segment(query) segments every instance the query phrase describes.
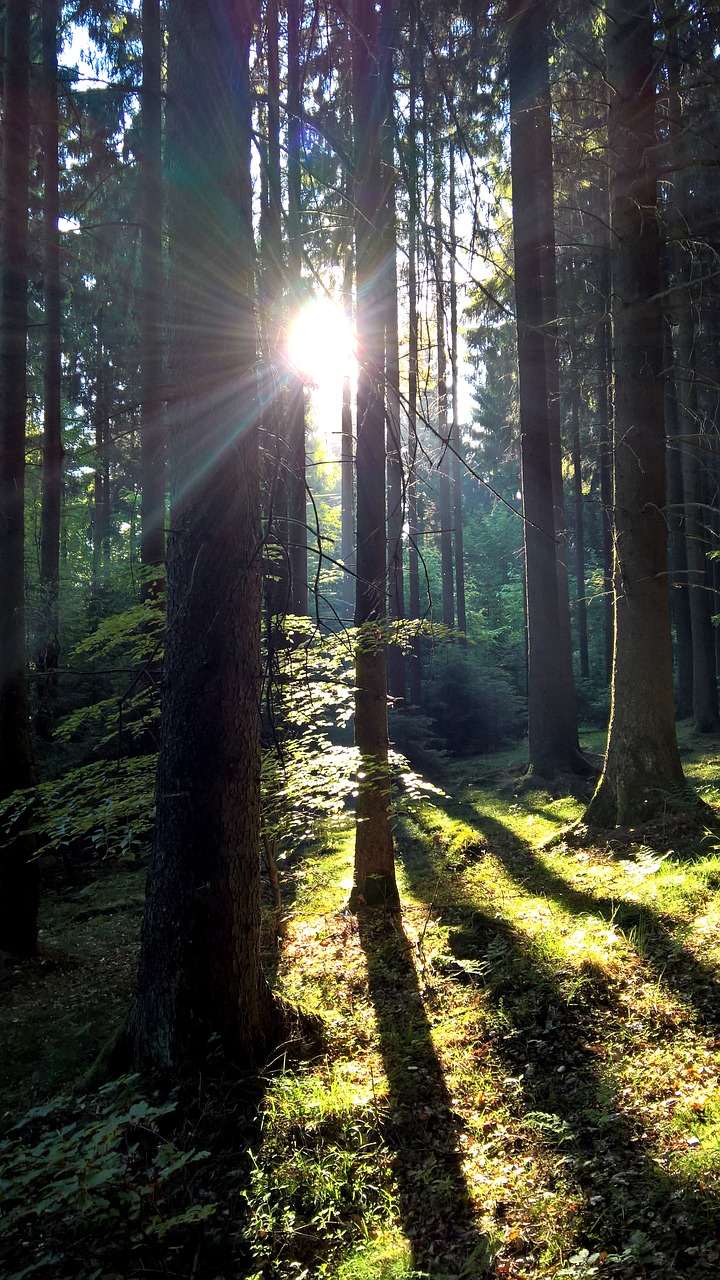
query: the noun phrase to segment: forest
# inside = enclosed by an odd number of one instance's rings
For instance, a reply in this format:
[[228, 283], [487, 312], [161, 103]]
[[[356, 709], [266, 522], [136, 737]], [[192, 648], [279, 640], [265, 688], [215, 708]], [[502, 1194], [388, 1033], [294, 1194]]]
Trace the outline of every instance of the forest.
[[720, 206], [720, 3], [666, 0], [0, 0], [0, 1089], [0, 1272], [10, 1280], [311, 1280], [713, 1280], [720, 1260]]

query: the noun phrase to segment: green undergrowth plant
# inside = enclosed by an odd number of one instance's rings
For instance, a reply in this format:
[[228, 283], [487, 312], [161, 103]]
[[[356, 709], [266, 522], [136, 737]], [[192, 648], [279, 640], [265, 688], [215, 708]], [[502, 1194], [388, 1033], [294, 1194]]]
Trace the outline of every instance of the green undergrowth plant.
[[34, 1277], [56, 1280], [122, 1280], [153, 1257], [162, 1267], [166, 1258], [187, 1256], [188, 1240], [215, 1211], [216, 1205], [198, 1185], [198, 1171], [204, 1167], [210, 1153], [177, 1144], [168, 1122], [178, 1105], [177, 1094], [164, 1099], [146, 1095], [137, 1077], [126, 1076], [92, 1094], [72, 1098], [58, 1097], [31, 1109], [0, 1144], [0, 1193], [3, 1222], [3, 1261], [6, 1280]]

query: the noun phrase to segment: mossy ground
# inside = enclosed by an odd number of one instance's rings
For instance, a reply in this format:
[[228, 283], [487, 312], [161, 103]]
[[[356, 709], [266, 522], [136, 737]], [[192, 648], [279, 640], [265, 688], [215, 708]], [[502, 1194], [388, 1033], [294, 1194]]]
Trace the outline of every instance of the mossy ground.
[[[563, 829], [583, 812], [581, 801], [521, 787], [521, 754], [477, 758], [451, 766], [439, 792], [405, 806], [396, 830], [403, 924], [376, 911], [353, 916], [345, 909], [353, 872], [350, 835], [292, 859], [284, 874], [285, 913], [278, 936], [268, 913], [267, 963], [282, 994], [322, 1018], [326, 1050], [302, 1064], [279, 1055], [260, 1082], [259, 1123], [249, 1116], [259, 1096], [213, 1088], [192, 1104], [185, 1140], [212, 1151], [202, 1168], [200, 1198], [217, 1205], [184, 1252], [138, 1257], [132, 1275], [154, 1274], [379, 1280], [496, 1276], [543, 1280], [547, 1277], [700, 1278], [720, 1275], [720, 840], [676, 816], [601, 844], [563, 841]], [[130, 994], [136, 954], [141, 872], [117, 871], [45, 901], [41, 961], [4, 969], [0, 1033], [9, 1046], [2, 1077], [8, 1114], [78, 1080]], [[720, 741], [683, 735], [685, 771], [716, 812], [720, 804]]]

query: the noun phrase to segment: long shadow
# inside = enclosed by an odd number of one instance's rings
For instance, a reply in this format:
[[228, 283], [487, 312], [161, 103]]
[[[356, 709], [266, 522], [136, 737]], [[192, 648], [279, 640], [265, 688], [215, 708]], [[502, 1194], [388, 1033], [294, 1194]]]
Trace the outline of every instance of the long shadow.
[[657, 977], [692, 1004], [702, 1025], [716, 1035], [720, 1035], [720, 988], [714, 968], [701, 960], [679, 941], [672, 931], [672, 919], [647, 905], [598, 896], [574, 887], [538, 859], [536, 851], [496, 818], [477, 811], [471, 804], [440, 806], [450, 816], [461, 817], [479, 831], [512, 880], [531, 895], [549, 897], [573, 914], [598, 916], [627, 936]]
[[[598, 971], [590, 1001], [566, 1000], [554, 972], [532, 950], [531, 944], [512, 926], [469, 903], [444, 896], [443, 919], [450, 924], [450, 946], [457, 960], [480, 963], [483, 1002], [495, 1011], [495, 1050], [518, 1092], [514, 1104], [517, 1118], [532, 1140], [547, 1148], [548, 1189], [568, 1187], [575, 1248], [605, 1254], [602, 1273], [619, 1277], [660, 1277], [664, 1280], [698, 1280], [720, 1274], [720, 1202], [708, 1189], [698, 1194], [682, 1180], [661, 1170], [645, 1152], [642, 1135], [633, 1129], [594, 1059], [598, 1006], [619, 1018], [622, 1012], [612, 987]], [[413, 887], [420, 892], [429, 883], [427, 868], [414, 856], [407, 869]], [[540, 1210], [528, 1234], [542, 1250], [543, 1222]], [[520, 1239], [516, 1247], [527, 1253], [530, 1241]], [[522, 1206], [524, 1219], [533, 1212]]]
[[362, 910], [358, 916], [360, 941], [367, 960], [369, 989], [376, 1016], [383, 1063], [389, 1088], [390, 1108], [383, 1135], [395, 1154], [394, 1166], [404, 1230], [411, 1247], [414, 1266], [419, 1273], [439, 1278], [452, 1275], [460, 1280], [474, 1280], [488, 1273], [492, 1252], [491, 1242], [478, 1228], [459, 1153], [459, 1130], [441, 1065], [433, 1045], [430, 1025], [424, 1008], [408, 940], [388, 916]]

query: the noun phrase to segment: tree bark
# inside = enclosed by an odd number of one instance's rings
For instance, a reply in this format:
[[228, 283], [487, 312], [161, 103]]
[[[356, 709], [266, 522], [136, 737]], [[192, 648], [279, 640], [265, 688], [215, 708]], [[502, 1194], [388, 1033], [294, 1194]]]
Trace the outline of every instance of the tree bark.
[[439, 474], [439, 514], [441, 563], [442, 621], [446, 627], [453, 628], [455, 621], [451, 490], [450, 485], [450, 461], [448, 421], [446, 310], [444, 270], [444, 243], [442, 202], [443, 180], [443, 118], [439, 114], [435, 120], [435, 132], [433, 152], [433, 221], [435, 270], [434, 274], [437, 394], [436, 428], [440, 453], [438, 466]]
[[260, 544], [255, 329], [252, 301], [251, 105], [249, 54], [255, 3], [227, 6], [223, 0], [171, 0], [168, 9], [169, 42], [167, 136], [171, 297], [169, 441], [172, 504], [167, 560], [168, 625], [163, 680], [162, 734], [157, 793], [157, 829], [149, 870], [137, 994], [130, 1025], [136, 1066], [182, 1070], [203, 1056], [210, 1036], [216, 1033], [235, 1062], [257, 1063], [272, 1042], [277, 1025], [273, 1001], [261, 970], [259, 951], [260, 909]]
[[579, 750], [572, 675], [563, 659], [567, 646], [561, 626], [556, 538], [556, 487], [553, 482], [549, 362], [550, 348], [546, 328], [554, 291], [554, 279], [550, 280], [550, 245], [554, 245], [552, 179], [545, 5], [514, 6], [509, 31], [509, 71], [511, 114], [511, 152], [516, 301], [520, 395], [521, 459], [525, 547], [528, 644], [528, 720], [530, 769], [542, 776], [551, 777], [560, 769], [587, 771], [587, 765]]
[[356, 810], [355, 864], [351, 906], [385, 904], [391, 911], [400, 905], [395, 876], [393, 839], [390, 818], [390, 774], [388, 756], [386, 643], [386, 547], [384, 371], [384, 323], [382, 299], [376, 286], [383, 269], [381, 133], [390, 108], [379, 73], [383, 37], [391, 29], [392, 0], [384, 0], [380, 23], [373, 0], [353, 0], [352, 69], [355, 146], [355, 192], [354, 207], [356, 254], [358, 359], [357, 417], [357, 586], [355, 621], [358, 631], [356, 650], [355, 737], [361, 761]]
[[61, 350], [61, 316], [62, 308], [60, 274], [59, 201], [59, 134], [57, 49], [59, 9], [58, 0], [43, 0], [41, 13], [42, 69], [41, 131], [44, 169], [43, 205], [43, 248], [44, 340], [43, 385], [44, 396], [40, 559], [40, 584], [41, 602], [37, 664], [45, 678], [40, 682], [35, 727], [39, 737], [51, 738], [57, 705], [59, 645], [59, 578], [63, 456], [61, 397], [62, 377]]
[[609, 738], [602, 777], [584, 817], [600, 828], [636, 823], [663, 811], [685, 788], [676, 737], [670, 634], [663, 409], [660, 238], [657, 214], [657, 182], [652, 160], [655, 137], [655, 102], [652, 4], [647, 0], [609, 0], [606, 35], [607, 77], [611, 92], [607, 152], [612, 171], [611, 222], [613, 241], [612, 311], [615, 382], [614, 455], [614, 566], [615, 646]]
[[[26, 426], [26, 354], [27, 332], [29, 133], [30, 121], [29, 86], [30, 7], [25, 0], [7, 0], [5, 14], [5, 48], [2, 157], [3, 205], [0, 238], [0, 520], [0, 778], [0, 799], [33, 784], [26, 668], [24, 580], [24, 493]], [[12, 837], [7, 833], [0, 855], [0, 948], [19, 955], [33, 955], [37, 947], [38, 865], [34, 857], [34, 839], [27, 829], [14, 830]]]
[[463, 648], [467, 647], [467, 623], [465, 589], [462, 482], [464, 469], [461, 453], [459, 406], [458, 300], [457, 295], [457, 255], [455, 147], [451, 142], [449, 164], [450, 227], [449, 232], [450, 262], [450, 346], [452, 411], [451, 438], [453, 449], [451, 464], [453, 493], [455, 600], [460, 643]]
[[[397, 237], [395, 186], [396, 182], [394, 148], [394, 120], [391, 110], [384, 125], [381, 146], [383, 158], [385, 266], [384, 291], [385, 319], [385, 358], [388, 548], [389, 616], [391, 621], [401, 621], [405, 615], [403, 558], [403, 531], [405, 508], [401, 438], [401, 411], [398, 318]], [[400, 644], [391, 642], [388, 647], [388, 683], [390, 695], [396, 704], [404, 704], [406, 691], [404, 654]], [[390, 103], [394, 100], [393, 61], [394, 38], [383, 54], [384, 93]]]
[[[418, 216], [417, 97], [418, 63], [417, 15], [411, 6], [410, 19], [409, 44], [408, 163], [408, 327], [408, 595], [409, 617], [415, 621], [420, 619], [419, 522], [417, 475], [418, 432], [418, 308], [417, 304]], [[410, 703], [416, 707], [420, 706], [422, 694], [421, 640], [415, 636], [408, 666], [408, 694]]]
[[141, 468], [141, 563], [146, 571], [141, 592], [143, 600], [159, 595], [165, 552], [165, 464], [163, 358], [163, 264], [162, 252], [163, 209], [162, 152], [162, 35], [159, 0], [142, 0], [142, 141], [140, 161], [141, 211], [141, 316], [140, 320]]
[[[300, 49], [302, 18], [302, 0], [288, 0], [288, 71], [287, 218], [289, 305], [294, 311], [301, 306], [303, 299], [302, 272], [302, 193], [301, 183], [302, 107], [302, 67]], [[305, 387], [297, 375], [290, 374], [288, 390], [288, 423], [287, 428], [289, 479], [289, 542], [292, 614], [305, 616], [308, 611], [308, 580], [305, 409]]]

